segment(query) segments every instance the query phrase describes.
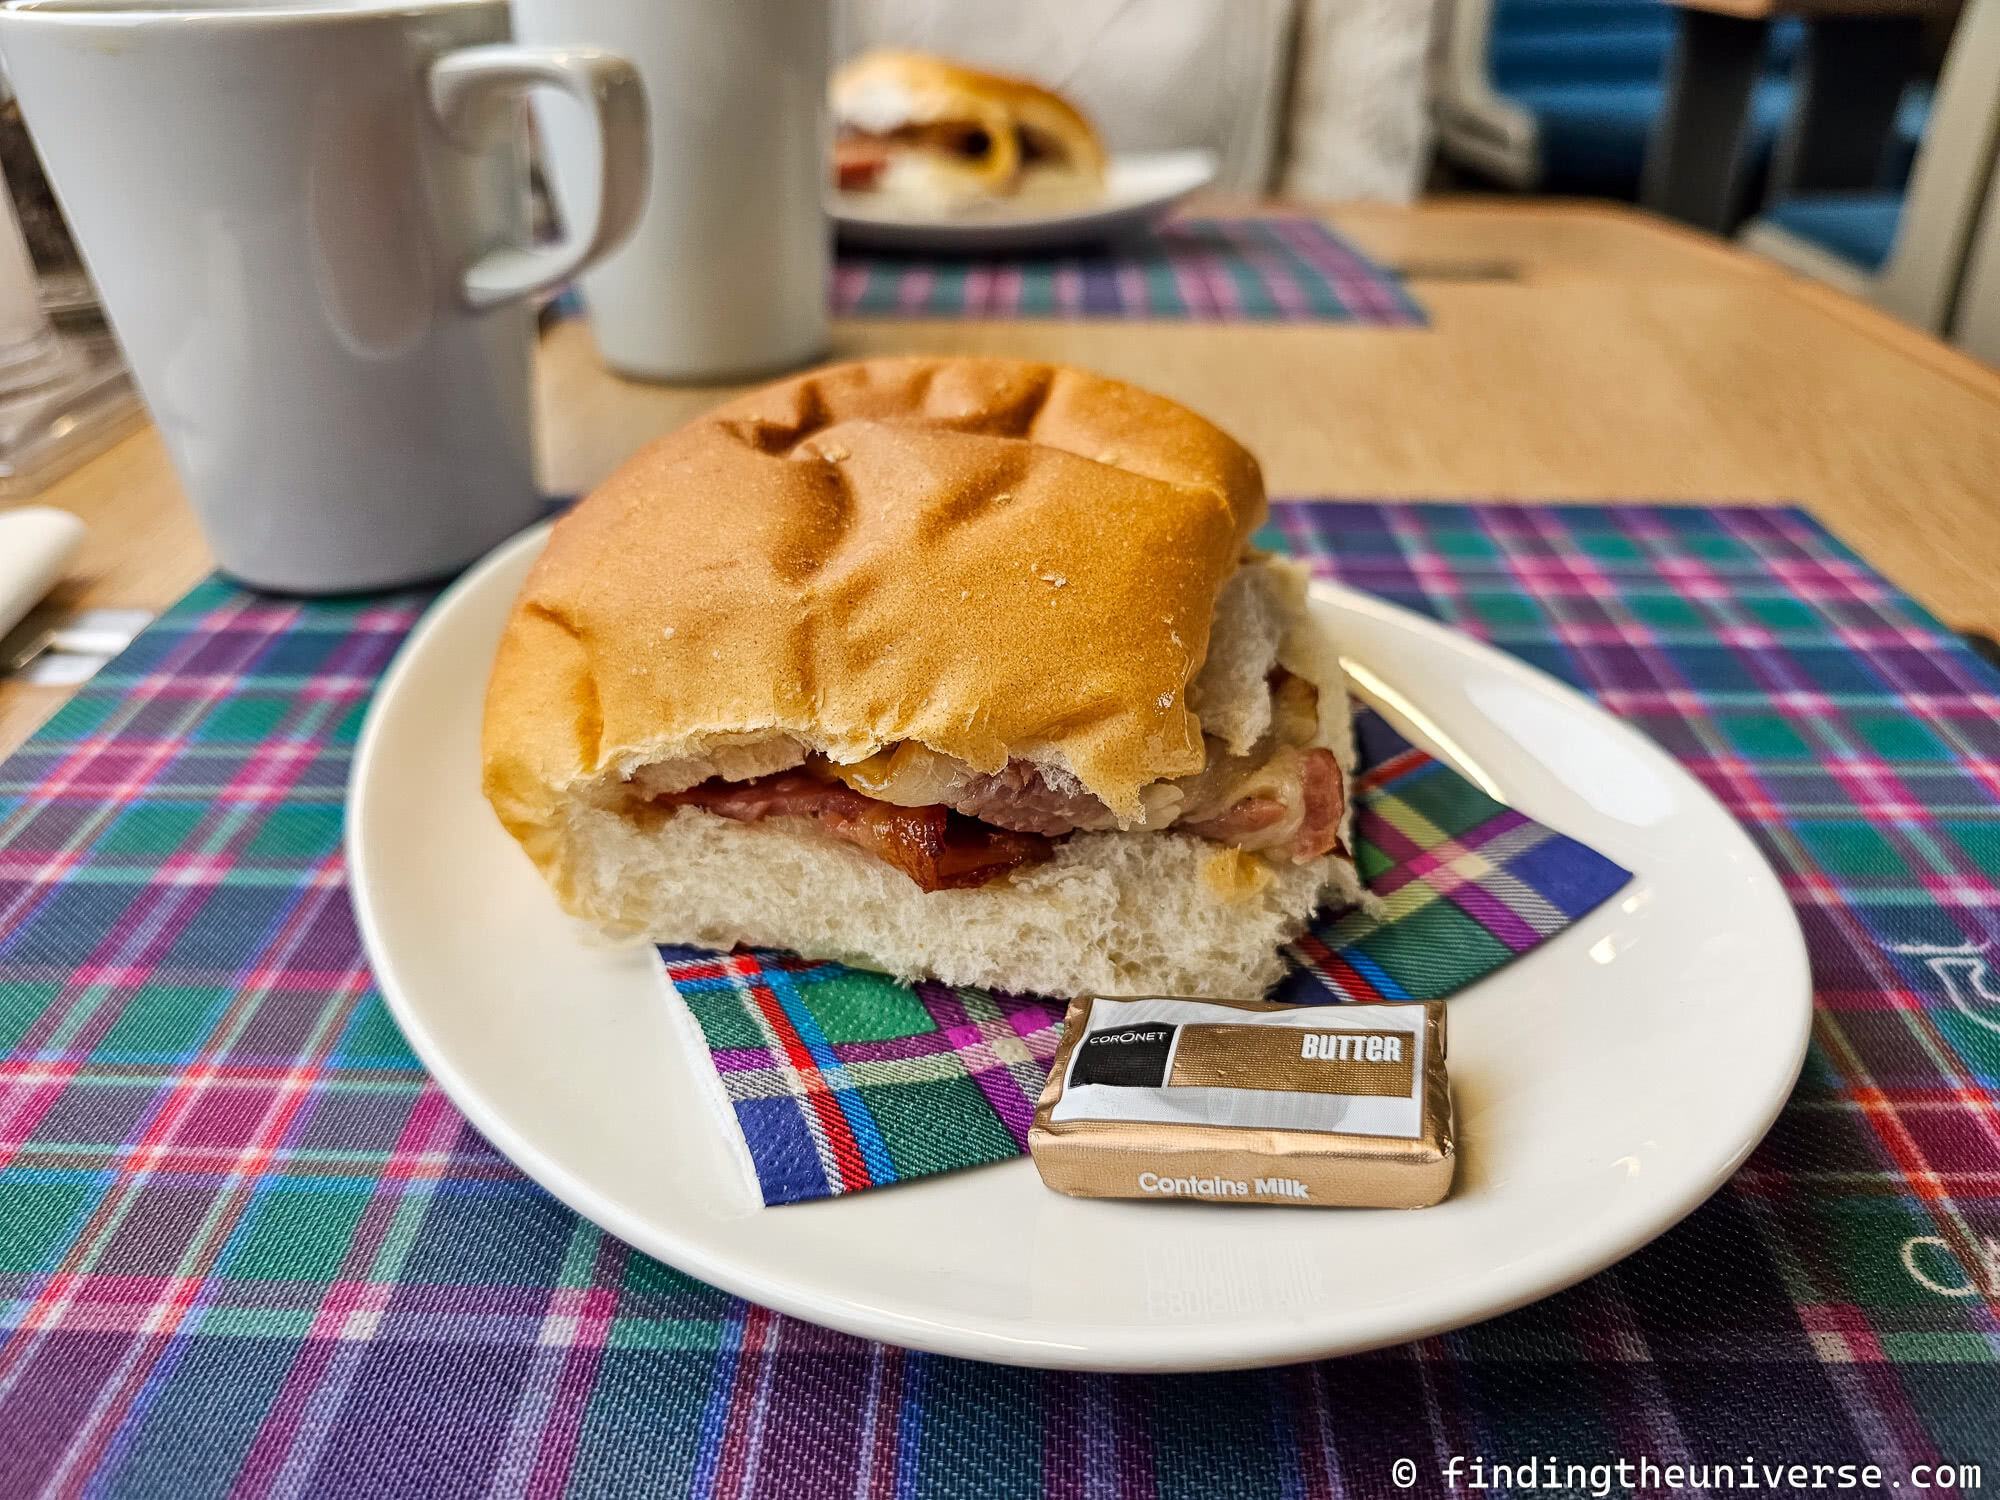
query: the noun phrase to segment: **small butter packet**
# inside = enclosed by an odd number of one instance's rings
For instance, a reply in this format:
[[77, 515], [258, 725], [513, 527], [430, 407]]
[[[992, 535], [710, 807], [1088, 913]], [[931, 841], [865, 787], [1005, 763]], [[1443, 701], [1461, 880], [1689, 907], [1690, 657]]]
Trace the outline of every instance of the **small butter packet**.
[[1031, 1154], [1046, 1186], [1072, 1196], [1352, 1207], [1425, 1207], [1447, 1196], [1456, 1164], [1442, 1003], [1300, 1006], [1168, 997], [1085, 997], [1074, 1001], [1028, 1137]]

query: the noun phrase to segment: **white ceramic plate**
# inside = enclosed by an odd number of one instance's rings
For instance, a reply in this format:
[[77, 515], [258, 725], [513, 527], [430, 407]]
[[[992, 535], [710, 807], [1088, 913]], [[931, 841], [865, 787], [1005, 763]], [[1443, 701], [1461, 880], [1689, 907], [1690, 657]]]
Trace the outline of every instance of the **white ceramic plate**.
[[1211, 151], [1184, 151], [1115, 154], [1109, 161], [1104, 194], [1090, 201], [1056, 206], [1025, 201], [1006, 201], [949, 215], [919, 216], [886, 206], [879, 198], [866, 194], [831, 192], [827, 205], [844, 243], [860, 248], [922, 253], [973, 255], [1056, 249], [1105, 239], [1142, 227], [1184, 198], [1213, 182], [1219, 164]]
[[445, 1090], [492, 1143], [552, 1193], [629, 1242], [709, 1282], [787, 1313], [862, 1335], [956, 1355], [1032, 1365], [1137, 1370], [1246, 1366], [1362, 1349], [1452, 1328], [1544, 1296], [1618, 1260], [1672, 1224], [1720, 1186], [1763, 1134], [1795, 1081], [1807, 1036], [1810, 982], [1800, 932], [1775, 880], [1742, 831], [1692, 779], [1652, 744], [1541, 673], [1391, 605], [1345, 590], [1318, 588], [1313, 607], [1357, 668], [1357, 683], [1420, 738], [1524, 811], [1588, 842], [1637, 873], [1627, 890], [1537, 952], [1451, 1000], [1449, 1049], [1463, 1153], [1453, 1197], [1424, 1212], [1319, 1210], [1070, 1200], [1045, 1190], [1026, 1159], [820, 1203], [759, 1208], [709, 1101], [717, 1085], [645, 948], [595, 946], [560, 912], [479, 795], [477, 745], [483, 683], [506, 612], [545, 534], [536, 530], [507, 545], [453, 587], [408, 641], [378, 695], [360, 747], [349, 805], [349, 853], [357, 912], [376, 975], [404, 1032]]

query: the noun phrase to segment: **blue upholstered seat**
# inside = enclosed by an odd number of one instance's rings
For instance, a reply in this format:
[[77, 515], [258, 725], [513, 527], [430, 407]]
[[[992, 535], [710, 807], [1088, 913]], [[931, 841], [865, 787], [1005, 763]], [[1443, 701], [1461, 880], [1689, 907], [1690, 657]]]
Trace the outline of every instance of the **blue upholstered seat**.
[[1930, 117], [1935, 89], [1928, 81], [1911, 84], [1905, 91], [1899, 105], [1881, 186], [1894, 188], [1907, 183]]
[[1489, 62], [1493, 77], [1508, 89], [1580, 81], [1639, 80], [1657, 82], [1672, 38], [1671, 20], [1662, 7], [1660, 17], [1647, 16], [1635, 22], [1607, 22], [1573, 30], [1517, 23], [1503, 30], [1497, 21], [1490, 43]]
[[[1530, 178], [1541, 191], [1633, 198], [1638, 195], [1648, 149], [1666, 99], [1665, 75], [1678, 30], [1679, 14], [1666, 0], [1492, 0], [1482, 62], [1492, 89], [1535, 120], [1532, 158], [1522, 138], [1504, 167], [1468, 145], [1462, 158], [1515, 183]], [[1878, 185], [1887, 192], [1813, 194], [1773, 207], [1768, 218], [1782, 229], [1872, 273], [1884, 264], [1894, 243], [1901, 194], [1930, 115], [1931, 87], [1912, 85], [1901, 103]], [[1771, 153], [1792, 111], [1795, 91], [1791, 76], [1806, 36], [1804, 24], [1787, 18], [1769, 28], [1761, 75], [1752, 88], [1744, 209], [1756, 200]], [[1501, 139], [1491, 130], [1473, 141]]]
[[1885, 168], [1884, 188], [1867, 192], [1823, 192], [1802, 194], [1772, 202], [1762, 215], [1764, 221], [1870, 275], [1885, 267], [1900, 225], [1906, 185], [1929, 116], [1934, 90], [1928, 83], [1909, 88], [1901, 102]]
[[[1536, 118], [1543, 190], [1636, 196], [1650, 133], [1664, 102], [1664, 72], [1677, 26], [1673, 8], [1656, 0], [1495, 0], [1488, 46], [1489, 73], [1496, 90]], [[1767, 76], [1756, 86], [1752, 115], [1752, 158], [1761, 165], [1789, 112], [1791, 89], [1784, 73], [1802, 35], [1796, 23], [1786, 21], [1773, 28]]]
[[1893, 246], [1904, 199], [1902, 191], [1877, 190], [1872, 192], [1803, 194], [1772, 204], [1763, 215], [1764, 221], [1871, 274], [1882, 269]]
[[[1663, 88], [1657, 80], [1577, 81], [1523, 85], [1505, 92], [1537, 119], [1541, 166], [1540, 186], [1544, 191], [1588, 193], [1622, 197], [1636, 196], [1650, 134], [1662, 104]], [[1757, 84], [1752, 101], [1751, 150], [1754, 162], [1766, 159], [1790, 109], [1791, 89], [1784, 79], [1766, 78]]]

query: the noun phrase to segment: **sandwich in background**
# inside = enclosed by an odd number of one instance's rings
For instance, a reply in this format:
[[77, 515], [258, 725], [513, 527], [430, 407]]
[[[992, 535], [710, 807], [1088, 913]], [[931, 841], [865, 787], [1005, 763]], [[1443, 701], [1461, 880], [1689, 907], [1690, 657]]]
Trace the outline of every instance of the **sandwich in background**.
[[836, 130], [835, 177], [841, 191], [873, 195], [920, 214], [941, 214], [1021, 199], [1072, 203], [1101, 195], [1105, 181], [1105, 152], [1091, 123], [1062, 96], [1025, 80], [981, 71], [921, 53], [885, 50], [869, 52], [836, 72], [830, 92]]

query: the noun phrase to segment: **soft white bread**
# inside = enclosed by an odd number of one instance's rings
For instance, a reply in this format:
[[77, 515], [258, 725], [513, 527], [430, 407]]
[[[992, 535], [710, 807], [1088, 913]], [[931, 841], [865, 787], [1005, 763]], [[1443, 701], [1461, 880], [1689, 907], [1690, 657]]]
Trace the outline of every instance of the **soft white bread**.
[[1361, 898], [1352, 863], [1331, 858], [1306, 865], [1277, 864], [1191, 835], [1172, 832], [1078, 833], [1061, 844], [1051, 860], [986, 887], [925, 893], [895, 869], [789, 818], [744, 825], [686, 808], [649, 827], [605, 809], [579, 807], [565, 835], [576, 851], [574, 903], [601, 925], [659, 940], [726, 949], [739, 942], [778, 947], [898, 975], [1060, 997], [1092, 993], [1255, 997], [1286, 972], [1281, 950], [1322, 900], [1345, 906]]
[[945, 212], [989, 201], [1029, 196], [1041, 199], [1098, 193], [1104, 182], [1105, 152], [1090, 122], [1063, 97], [1028, 80], [982, 71], [922, 53], [880, 49], [853, 60], [835, 73], [830, 92], [835, 122], [846, 136], [864, 138], [880, 145], [883, 166], [869, 190], [919, 211]]
[[[891, 360], [819, 371], [733, 402], [640, 453], [558, 524], [507, 625], [489, 688], [483, 746], [487, 796], [570, 911], [604, 926], [663, 941], [780, 946], [911, 976], [1067, 995], [1095, 990], [1255, 994], [1282, 972], [1278, 950], [1320, 902], [1358, 896], [1351, 859], [1263, 857], [1188, 833], [1145, 827], [1152, 792], [1271, 739], [1275, 668], [1319, 689], [1312, 741], [1352, 768], [1351, 734], [1339, 661], [1307, 619], [1302, 572], [1243, 550], [1265, 506], [1255, 462], [1233, 441], [1182, 407], [1120, 383], [1056, 367], [992, 360]], [[653, 799], [717, 776], [740, 782], [820, 756], [838, 765], [911, 743], [983, 773], [1030, 761], [1053, 786], [1098, 798], [1124, 828], [1070, 834], [1045, 862], [972, 888], [924, 891], [900, 870], [794, 816], [747, 823]]]

